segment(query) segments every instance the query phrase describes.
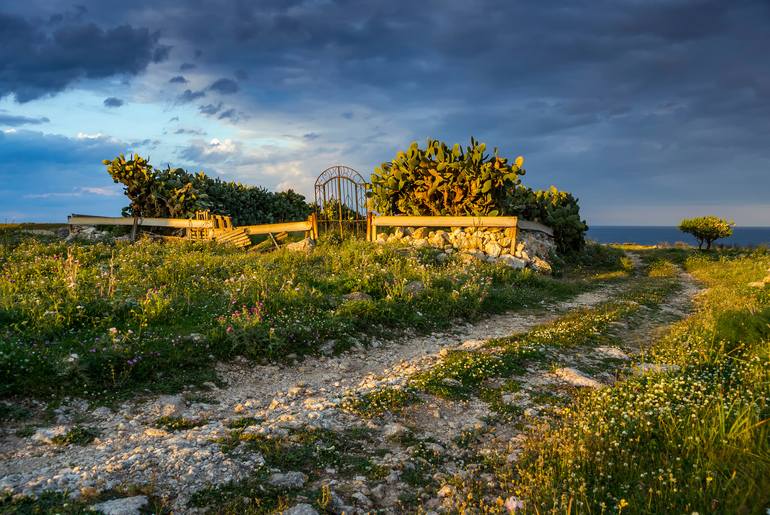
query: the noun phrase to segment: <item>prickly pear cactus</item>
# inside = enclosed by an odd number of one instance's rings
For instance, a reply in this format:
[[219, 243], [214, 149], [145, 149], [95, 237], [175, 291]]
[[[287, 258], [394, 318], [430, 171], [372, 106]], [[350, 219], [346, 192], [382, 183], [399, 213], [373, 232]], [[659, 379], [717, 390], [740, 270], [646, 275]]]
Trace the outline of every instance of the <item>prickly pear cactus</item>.
[[446, 143], [429, 139], [424, 150], [415, 142], [404, 152], [399, 152], [393, 160], [377, 167], [371, 177], [372, 186], [370, 194], [373, 209], [381, 214], [444, 215], [500, 215], [506, 198], [520, 183], [520, 176], [524, 175], [523, 158], [519, 157], [510, 163], [507, 159], [498, 155], [496, 148], [491, 155], [486, 154], [486, 145], [471, 138], [471, 144], [463, 149], [458, 143], [450, 148]]

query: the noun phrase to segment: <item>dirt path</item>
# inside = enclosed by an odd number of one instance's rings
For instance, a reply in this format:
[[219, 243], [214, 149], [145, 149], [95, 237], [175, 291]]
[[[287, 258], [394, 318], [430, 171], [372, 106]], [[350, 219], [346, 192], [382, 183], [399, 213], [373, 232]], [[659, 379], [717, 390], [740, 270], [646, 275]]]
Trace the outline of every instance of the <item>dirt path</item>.
[[[495, 315], [477, 323], [456, 326], [450, 331], [384, 343], [376, 341], [368, 349], [356, 349], [337, 356], [308, 359], [294, 366], [229, 364], [217, 368], [227, 387], [122, 405], [116, 412], [103, 408], [92, 410], [84, 403], [72, 402], [57, 411], [57, 426], [38, 430], [33, 436], [18, 436], [7, 430], [0, 440], [0, 490], [33, 495], [45, 490], [64, 490], [74, 496], [144, 484], [177, 512], [186, 511], [192, 494], [207, 487], [247, 478], [264, 463], [275, 476], [267, 478], [268, 483], [277, 487], [292, 481], [299, 501], [313, 502], [307, 493], [324, 483], [334, 490], [330, 506], [331, 511], [366, 511], [373, 507], [399, 513], [408, 502], [439, 508], [442, 501], [433, 488], [443, 476], [474, 471], [462, 465], [463, 450], [453, 442], [460, 435], [473, 432], [484, 445], [507, 445], [518, 436], [516, 431], [499, 431], [489, 420], [494, 414], [487, 403], [475, 398], [459, 402], [425, 396], [422, 402], [397, 416], [389, 415], [373, 420], [362, 418], [342, 408], [345, 396], [368, 391], [377, 386], [401, 383], [414, 372], [432, 367], [449, 348], [475, 349], [485, 340], [523, 332], [573, 309], [595, 306], [619, 294], [625, 283], [613, 283], [566, 301], [531, 310]], [[291, 440], [296, 432], [314, 429], [337, 435], [350, 435], [353, 428], [368, 430], [351, 452], [365, 455], [366, 465], [345, 474], [346, 459], [321, 469], [321, 478], [308, 478], [276, 461], [281, 457], [244, 445], [232, 444], [232, 426], [238, 426], [239, 438]], [[600, 364], [625, 362], [649, 333], [669, 320], [683, 316], [697, 288], [688, 276], [681, 275], [683, 289], [647, 318], [642, 316], [634, 328], [625, 327], [627, 346], [569, 352], [553, 351], [553, 360], [596, 371]], [[535, 366], [518, 379], [520, 395], [513, 402], [528, 417], [535, 417], [548, 408], [542, 393], [574, 388], [574, 378], [557, 377], [546, 368]], [[51, 438], [77, 425], [96, 429], [100, 435], [88, 445], [51, 446]], [[175, 431], [156, 427], [158, 418], [164, 415], [197, 421], [200, 425]], [[440, 477], [423, 478], [414, 468], [441, 456], [443, 463]], [[610, 371], [599, 371], [590, 380], [609, 383], [614, 376]], [[346, 442], [335, 441], [338, 448]]]

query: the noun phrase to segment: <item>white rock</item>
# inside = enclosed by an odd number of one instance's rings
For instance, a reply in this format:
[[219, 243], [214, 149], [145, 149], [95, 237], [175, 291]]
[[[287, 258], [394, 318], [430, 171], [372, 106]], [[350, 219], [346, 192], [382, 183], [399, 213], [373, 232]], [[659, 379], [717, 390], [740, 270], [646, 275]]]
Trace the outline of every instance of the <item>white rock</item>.
[[313, 508], [310, 504], [305, 503], [301, 503], [294, 506], [282, 512], [283, 515], [318, 515], [318, 511]]
[[415, 280], [416, 281], [411, 281], [404, 286], [404, 293], [408, 295], [412, 296], [416, 295], [420, 293], [425, 289], [424, 285], [421, 281]]
[[376, 499], [381, 500], [385, 498], [386, 496], [385, 484], [380, 484], [370, 489], [370, 492], [372, 496]]
[[522, 259], [513, 256], [509, 254], [504, 254], [499, 256], [498, 261], [510, 267], [517, 269], [522, 269], [526, 267], [527, 262]]
[[370, 508], [372, 505], [372, 501], [361, 492], [355, 492], [351, 497], [360, 505], [366, 508]]
[[474, 350], [481, 348], [488, 340], [473, 339], [464, 341], [460, 347], [461, 349]]
[[383, 429], [383, 433], [386, 438], [395, 438], [400, 436], [408, 432], [408, 429], [400, 423], [391, 423], [386, 425]]
[[285, 246], [286, 249], [292, 251], [305, 252], [309, 252], [315, 248], [316, 244], [312, 238], [309, 237], [297, 242], [290, 243]]
[[[531, 261], [532, 267], [536, 270], [541, 273], [550, 274], [552, 271], [551, 265], [546, 261], [536, 256], [533, 256]], [[524, 253], [522, 253], [522, 257], [524, 257]]]
[[61, 436], [67, 433], [68, 429], [66, 426], [59, 425], [61, 426], [57, 426], [49, 428], [41, 428], [36, 431], [31, 437], [32, 440], [40, 443], [49, 444], [51, 443], [53, 438], [57, 436]]
[[343, 300], [347, 302], [350, 301], [368, 301], [372, 300], [372, 297], [366, 293], [362, 292], [352, 292], [342, 296]]
[[554, 370], [554, 375], [555, 375], [564, 381], [575, 386], [595, 388], [599, 388], [603, 386], [601, 383], [587, 376], [581, 372], [573, 368], [565, 367]]
[[441, 383], [446, 386], [453, 387], [461, 387], [462, 383], [458, 380], [453, 378], [446, 377], [441, 380]]
[[307, 476], [303, 473], [299, 472], [288, 472], [284, 473], [274, 473], [269, 477], [268, 482], [270, 485], [281, 488], [296, 489], [301, 488], [307, 480]]
[[178, 416], [183, 412], [186, 407], [184, 400], [180, 395], [165, 395], [160, 397], [150, 406], [149, 411], [152, 416], [160, 417], [169, 416], [167, 417]]
[[137, 496], [112, 500], [93, 505], [89, 508], [93, 511], [97, 511], [102, 513], [105, 515], [130, 515], [139, 514], [141, 509], [145, 507], [148, 503], [148, 497], [141, 495]]
[[500, 256], [502, 251], [502, 247], [494, 241], [491, 241], [485, 245], [484, 250], [486, 254], [493, 258], [496, 258]]
[[597, 353], [598, 353], [611, 358], [626, 360], [630, 357], [620, 349], [616, 347], [604, 347], [602, 346], [595, 349]]

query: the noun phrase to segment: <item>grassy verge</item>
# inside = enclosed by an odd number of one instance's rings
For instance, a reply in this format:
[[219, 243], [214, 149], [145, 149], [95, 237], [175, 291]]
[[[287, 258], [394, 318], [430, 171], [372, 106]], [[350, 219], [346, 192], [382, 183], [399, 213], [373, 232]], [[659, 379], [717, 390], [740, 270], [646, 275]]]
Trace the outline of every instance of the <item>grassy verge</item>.
[[486, 263], [462, 264], [459, 259], [445, 260], [434, 251], [374, 246], [359, 241], [322, 245], [309, 255], [281, 251], [259, 255], [215, 244], [141, 242], [137, 244], [69, 244], [16, 234], [0, 243], [0, 396], [29, 395], [75, 395], [100, 398], [125, 395], [139, 388], [170, 392], [185, 384], [214, 380], [211, 362], [239, 356], [257, 360], [282, 359], [317, 352], [321, 346], [341, 349], [357, 342], [360, 334], [389, 337], [406, 328], [423, 331], [445, 326], [457, 319], [474, 319], [483, 315], [574, 295], [596, 284], [595, 271], [621, 267], [617, 254], [605, 253], [592, 268], [581, 268], [566, 281]]
[[[674, 325], [669, 332], [652, 346], [651, 355], [668, 366], [659, 371], [619, 382], [614, 387], [584, 394], [562, 412], [554, 425], [533, 430], [515, 467], [501, 461], [491, 468], [496, 475], [495, 487], [467, 484], [463, 487], [475, 494], [468, 504], [494, 511], [505, 511], [504, 500], [526, 513], [764, 513], [770, 504], [770, 290], [747, 287], [748, 283], [764, 276], [770, 264], [770, 255], [765, 251], [730, 253], [691, 253], [682, 260], [687, 270], [711, 289], [699, 299], [696, 314]], [[654, 274], [669, 268], [665, 265], [653, 265], [663, 256], [652, 252], [647, 259]]]

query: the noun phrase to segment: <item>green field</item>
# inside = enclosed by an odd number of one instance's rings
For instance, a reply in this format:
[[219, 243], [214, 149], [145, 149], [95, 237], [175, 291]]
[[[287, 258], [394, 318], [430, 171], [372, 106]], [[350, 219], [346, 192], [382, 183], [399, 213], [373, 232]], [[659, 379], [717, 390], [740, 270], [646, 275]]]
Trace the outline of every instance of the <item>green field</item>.
[[567, 268], [568, 279], [554, 279], [497, 265], [477, 262], [469, 266], [428, 249], [377, 247], [363, 242], [323, 243], [310, 255], [282, 251], [261, 255], [215, 244], [141, 242], [137, 244], [75, 243], [42, 240], [6, 229], [0, 255], [0, 395], [76, 395], [98, 398], [130, 393], [140, 387], [170, 392], [185, 384], [215, 379], [211, 364], [239, 356], [258, 361], [287, 359], [366, 343], [368, 336], [391, 338], [407, 329], [420, 332], [443, 327], [458, 319], [471, 320], [490, 313], [519, 308], [546, 299], [566, 298], [599, 282], [594, 272], [621, 268], [617, 252], [596, 251], [592, 265]]

